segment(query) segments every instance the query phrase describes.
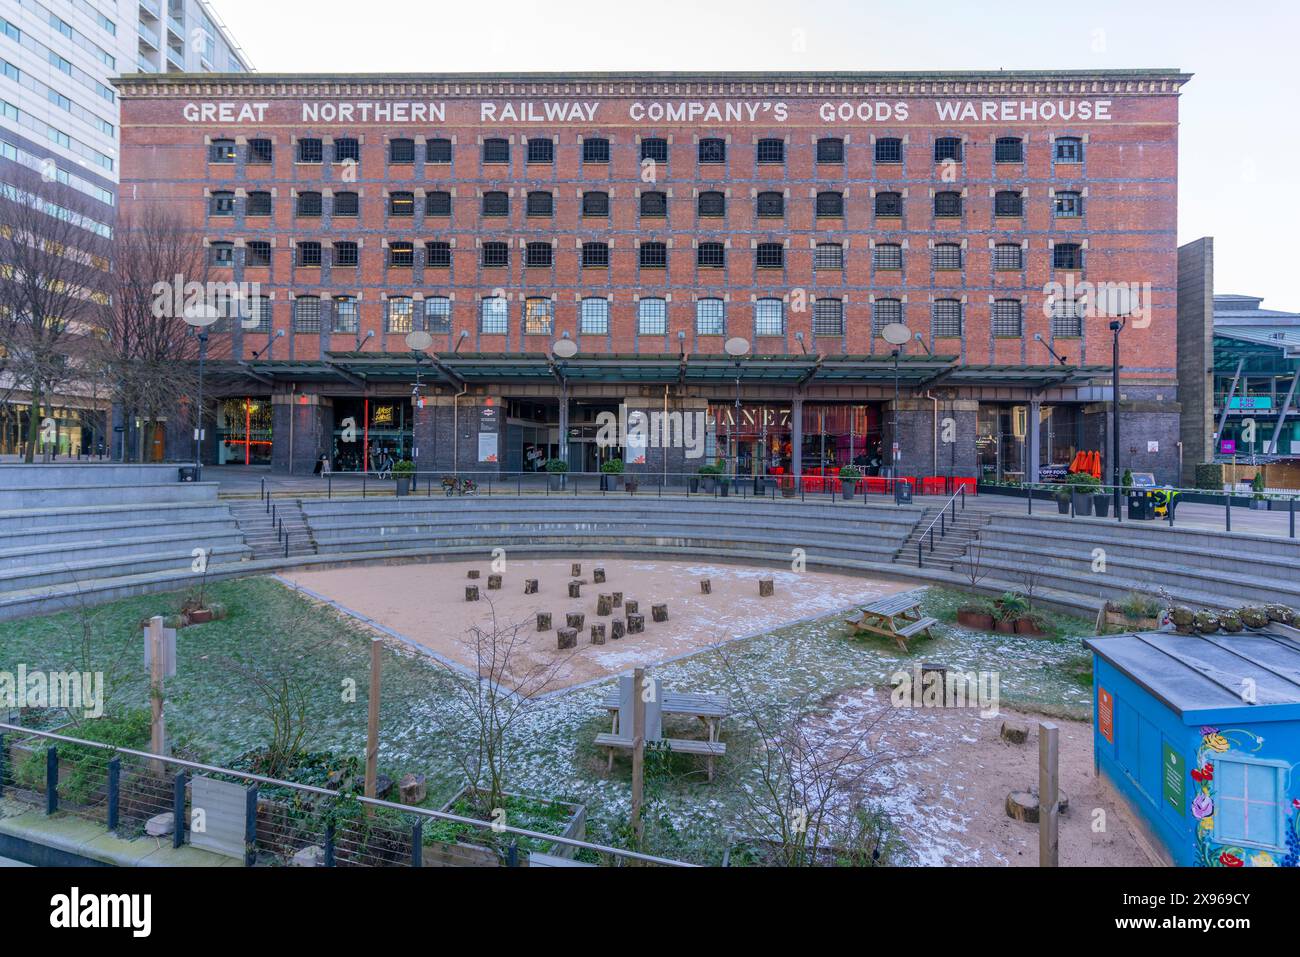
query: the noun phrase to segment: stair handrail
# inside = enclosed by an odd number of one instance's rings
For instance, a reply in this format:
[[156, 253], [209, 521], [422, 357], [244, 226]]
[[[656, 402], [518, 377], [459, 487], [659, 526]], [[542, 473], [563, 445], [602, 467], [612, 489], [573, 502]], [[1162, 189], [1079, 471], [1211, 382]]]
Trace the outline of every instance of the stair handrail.
[[954, 523], [956, 519], [957, 502], [960, 497], [961, 509], [965, 511], [965, 485], [962, 485], [941, 507], [939, 513], [922, 532], [917, 541], [917, 567], [923, 567], [923, 546], [928, 535], [929, 541], [929, 551], [934, 552], [934, 527], [937, 523], [940, 527], [940, 539], [946, 538], [947, 513], [951, 507]]

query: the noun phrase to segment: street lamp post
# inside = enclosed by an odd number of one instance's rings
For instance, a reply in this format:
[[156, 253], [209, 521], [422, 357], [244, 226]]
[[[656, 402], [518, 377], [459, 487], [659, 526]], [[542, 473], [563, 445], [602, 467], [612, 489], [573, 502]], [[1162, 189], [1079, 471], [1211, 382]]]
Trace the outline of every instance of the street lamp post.
[[1112, 375], [1113, 379], [1112, 400], [1112, 464], [1111, 473], [1113, 489], [1113, 502], [1117, 520], [1122, 521], [1120, 513], [1121, 505], [1121, 493], [1120, 484], [1121, 480], [1119, 460], [1120, 448], [1120, 381], [1120, 333], [1125, 324], [1125, 319], [1114, 319], [1108, 325], [1113, 334]]
[[195, 481], [199, 481], [201, 477], [201, 446], [203, 431], [203, 391], [206, 354], [209, 337], [206, 328], [201, 328], [198, 333], [199, 347], [198, 388], [196, 411], [196, 423], [194, 445]]
[[881, 331], [881, 337], [893, 347], [895, 393], [891, 445], [891, 476], [894, 481], [895, 504], [911, 502], [910, 489], [905, 489], [898, 480], [901, 469], [902, 449], [899, 432], [899, 408], [901, 401], [900, 366], [902, 346], [912, 340], [912, 335], [908, 327], [902, 323], [888, 323]]

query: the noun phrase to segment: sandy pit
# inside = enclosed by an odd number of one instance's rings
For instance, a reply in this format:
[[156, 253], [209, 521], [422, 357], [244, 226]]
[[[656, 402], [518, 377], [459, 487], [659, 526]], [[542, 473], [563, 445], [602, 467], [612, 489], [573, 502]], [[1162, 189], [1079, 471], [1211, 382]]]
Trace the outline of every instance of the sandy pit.
[[[500, 590], [487, 590], [491, 561], [386, 565], [288, 573], [281, 578], [467, 668], [475, 667], [475, 648], [470, 638], [471, 628], [489, 626], [494, 612], [500, 625], [521, 625], [509, 672], [519, 677], [562, 658], [547, 687], [562, 688], [662, 662], [730, 640], [873, 601], [913, 586], [840, 575], [674, 561], [594, 560], [582, 558], [581, 598], [567, 597], [572, 560], [508, 560]], [[619, 591], [639, 603], [646, 631], [598, 646], [590, 643], [590, 625], [613, 620], [596, 614], [598, 596]], [[576, 652], [558, 652], [555, 628], [564, 626], [568, 612], [585, 613]], [[537, 612], [551, 612], [554, 626], [547, 632], [536, 631]], [[758, 582], [763, 578], [774, 578], [775, 596], [760, 599]], [[668, 604], [669, 621], [652, 622], [651, 604]], [[466, 602], [465, 585], [479, 585], [482, 601]], [[524, 595], [525, 579], [538, 579], [539, 593]], [[607, 582], [594, 584], [593, 569], [604, 568]], [[700, 580], [710, 579], [713, 593], [703, 595]], [[470, 568], [481, 571], [477, 582], [466, 578]]]

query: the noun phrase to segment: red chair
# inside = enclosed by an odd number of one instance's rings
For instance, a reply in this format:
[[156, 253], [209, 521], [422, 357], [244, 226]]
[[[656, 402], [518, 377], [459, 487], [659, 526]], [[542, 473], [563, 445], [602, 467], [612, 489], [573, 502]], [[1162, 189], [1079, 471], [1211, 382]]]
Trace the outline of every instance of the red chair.
[[865, 478], [866, 490], [867, 494], [885, 494], [889, 488], [889, 480], [885, 478], [877, 476], [869, 476]]
[[977, 479], [973, 477], [953, 477], [953, 492], [955, 493], [964, 488], [968, 494], [977, 494]]
[[927, 476], [922, 478], [922, 494], [927, 495], [941, 495], [945, 494], [946, 484], [944, 477], [940, 476]]

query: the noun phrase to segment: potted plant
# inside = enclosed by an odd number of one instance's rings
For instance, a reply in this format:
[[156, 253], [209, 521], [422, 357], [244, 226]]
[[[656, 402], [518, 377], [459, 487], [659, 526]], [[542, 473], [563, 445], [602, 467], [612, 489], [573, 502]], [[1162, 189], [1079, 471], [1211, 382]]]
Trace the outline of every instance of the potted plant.
[[964, 604], [957, 609], [957, 622], [966, 627], [985, 632], [993, 631], [996, 619], [993, 606], [987, 601]]
[[413, 478], [415, 473], [415, 467], [412, 461], [403, 459], [393, 466], [392, 473], [396, 482], [396, 495], [400, 497], [409, 495]]
[[862, 477], [862, 470], [854, 465], [847, 465], [840, 468], [838, 475], [841, 485], [842, 496], [846, 500], [852, 500], [856, 489], [856, 485]]
[[791, 475], [783, 475], [779, 477], [778, 483], [781, 493], [784, 498], [792, 498], [797, 494], [797, 489], [795, 477]]
[[1093, 514], [1094, 495], [1100, 484], [1099, 480], [1087, 473], [1076, 473], [1067, 477], [1067, 483], [1071, 489], [1071, 498], [1075, 515], [1089, 516]]
[[1251, 503], [1251, 508], [1257, 510], [1266, 510], [1270, 507], [1264, 492], [1266, 487], [1263, 470], [1259, 470], [1251, 481], [1251, 488], [1253, 493], [1253, 497]]
[[565, 477], [569, 469], [568, 463], [562, 459], [553, 458], [546, 461], [546, 470], [548, 474], [548, 482], [550, 490], [562, 490], [565, 485]]
[[1070, 510], [1070, 504], [1072, 492], [1068, 485], [1056, 485], [1053, 490], [1053, 495], [1056, 501], [1059, 514], [1069, 514]]
[[995, 601], [996, 611], [995, 631], [1002, 633], [1017, 633], [1017, 622], [1029, 613], [1030, 608], [1028, 598], [1016, 592], [1007, 591]]
[[1099, 517], [1105, 518], [1109, 516], [1110, 505], [1112, 500], [1112, 495], [1110, 492], [1098, 491], [1093, 494], [1093, 509], [1095, 514]]
[[715, 463], [702, 466], [698, 469], [698, 473], [703, 483], [703, 488], [706, 493], [712, 493], [716, 487], [723, 470], [721, 463]]
[[1106, 624], [1136, 631], [1149, 631], [1159, 628], [1162, 608], [1159, 599], [1131, 590], [1122, 602], [1107, 601], [1105, 607], [1105, 618]]
[[623, 460], [619, 458], [610, 458], [601, 464], [601, 491], [611, 490], [617, 490], [620, 485], [625, 468]]

